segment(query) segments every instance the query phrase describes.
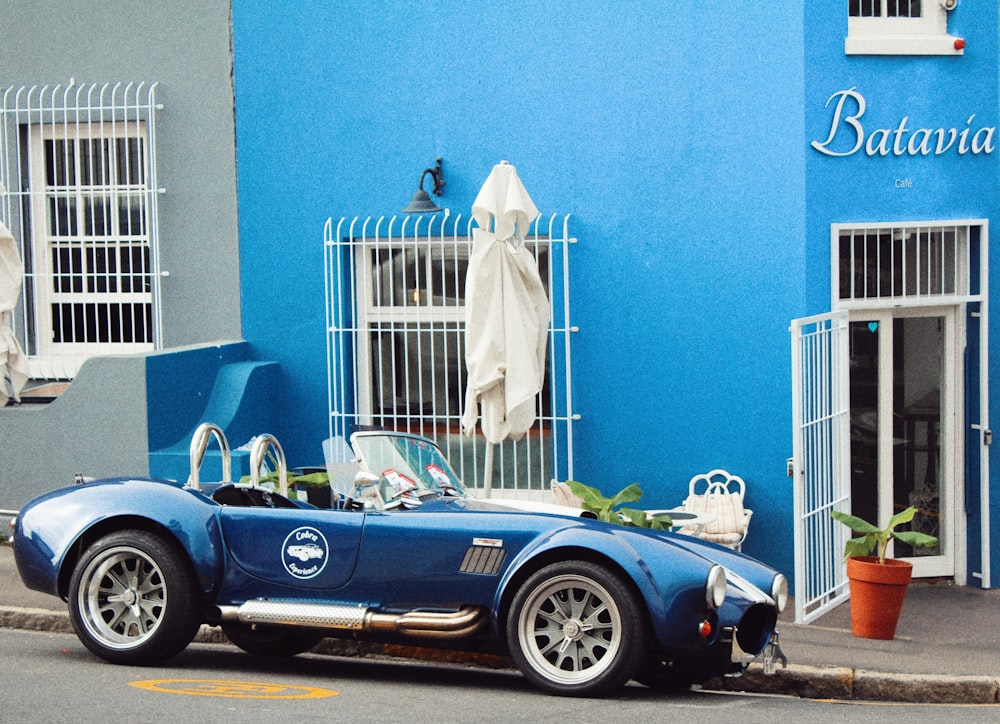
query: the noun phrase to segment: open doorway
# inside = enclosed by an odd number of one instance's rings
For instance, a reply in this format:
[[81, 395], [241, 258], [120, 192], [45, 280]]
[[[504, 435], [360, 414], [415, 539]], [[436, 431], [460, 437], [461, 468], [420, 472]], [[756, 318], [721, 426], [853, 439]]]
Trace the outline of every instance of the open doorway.
[[955, 422], [961, 418], [957, 391], [965, 387], [955, 353], [962, 348], [958, 343], [955, 308], [899, 308], [883, 310], [856, 310], [850, 314], [850, 403], [851, 411], [850, 452], [851, 512], [881, 526], [892, 515], [912, 505], [919, 512], [906, 527], [939, 537], [937, 547], [913, 549], [896, 541], [890, 555], [913, 562], [915, 576], [955, 576], [955, 530], [959, 523], [954, 514], [956, 490], [960, 488], [961, 451], [956, 444]]

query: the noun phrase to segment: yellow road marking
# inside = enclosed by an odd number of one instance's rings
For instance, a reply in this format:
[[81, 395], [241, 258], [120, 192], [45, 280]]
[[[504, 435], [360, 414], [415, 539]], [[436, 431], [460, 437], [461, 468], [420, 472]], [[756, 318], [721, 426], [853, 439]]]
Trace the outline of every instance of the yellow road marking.
[[131, 686], [150, 691], [185, 695], [230, 698], [275, 699], [304, 699], [325, 698], [340, 695], [337, 691], [322, 688], [262, 682], [247, 682], [223, 680], [183, 679], [161, 679], [131, 682]]

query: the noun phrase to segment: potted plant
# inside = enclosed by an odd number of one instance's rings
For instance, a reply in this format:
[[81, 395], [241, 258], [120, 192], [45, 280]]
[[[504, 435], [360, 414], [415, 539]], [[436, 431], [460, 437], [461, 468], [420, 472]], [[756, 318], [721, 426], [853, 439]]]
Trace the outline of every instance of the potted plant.
[[831, 516], [861, 535], [848, 540], [844, 551], [850, 588], [852, 631], [855, 636], [874, 639], [893, 639], [904, 597], [912, 575], [912, 563], [886, 557], [887, 545], [892, 538], [914, 547], [929, 547], [937, 545], [938, 538], [916, 531], [895, 531], [897, 526], [910, 522], [918, 510], [912, 506], [890, 517], [886, 527], [881, 529], [859, 517], [838, 511], [831, 511]]
[[646, 511], [618, 506], [623, 504], [636, 502], [644, 495], [641, 487], [636, 483], [631, 484], [610, 498], [603, 495], [598, 489], [576, 481], [566, 481], [574, 495], [581, 499], [583, 509], [594, 513], [601, 521], [654, 529], [655, 530], [668, 530], [672, 524], [670, 516], [665, 514], [654, 516], [647, 515]]

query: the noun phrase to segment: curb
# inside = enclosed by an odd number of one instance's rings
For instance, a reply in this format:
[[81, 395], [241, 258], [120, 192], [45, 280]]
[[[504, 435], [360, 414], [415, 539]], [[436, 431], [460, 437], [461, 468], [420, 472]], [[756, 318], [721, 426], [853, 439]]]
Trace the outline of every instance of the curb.
[[46, 609], [0, 606], [0, 628], [8, 628], [56, 633], [74, 633], [68, 612], [63, 612]]
[[876, 672], [868, 670], [837, 667], [791, 666], [778, 670], [771, 676], [764, 675], [761, 665], [752, 665], [742, 677], [722, 677], [711, 680], [702, 685], [701, 689], [753, 693], [791, 695], [803, 698], [880, 701], [934, 704], [1000, 704], [1000, 679], [990, 676], [959, 676]]

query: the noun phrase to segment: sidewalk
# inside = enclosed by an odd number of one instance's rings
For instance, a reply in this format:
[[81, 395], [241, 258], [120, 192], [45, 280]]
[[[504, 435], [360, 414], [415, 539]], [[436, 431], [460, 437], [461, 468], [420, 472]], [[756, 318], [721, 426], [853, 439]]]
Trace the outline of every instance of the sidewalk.
[[[743, 677], [713, 680], [705, 688], [785, 694], [814, 698], [855, 699], [935, 703], [964, 703], [987, 704], [1000, 702], [1000, 589], [987, 590], [955, 586], [948, 582], [916, 582], [910, 585], [895, 640], [881, 641], [856, 638], [851, 633], [849, 604], [844, 604], [810, 625], [795, 625], [791, 603], [779, 625], [781, 646], [789, 661], [788, 668], [779, 667], [774, 676], [764, 676], [759, 664], [753, 664]], [[72, 632], [64, 601], [25, 588], [17, 575], [10, 546], [0, 546], [0, 627]]]
[[956, 586], [947, 581], [931, 582], [916, 581], [909, 587], [894, 640], [886, 641], [857, 638], [852, 635], [849, 603], [843, 604], [810, 625], [795, 625], [792, 603], [779, 620], [780, 643], [790, 665], [765, 678], [759, 665], [753, 664], [743, 677], [712, 682], [712, 688], [788, 694], [814, 698], [858, 699], [934, 703], [1000, 703], [1000, 589], [986, 590]]

